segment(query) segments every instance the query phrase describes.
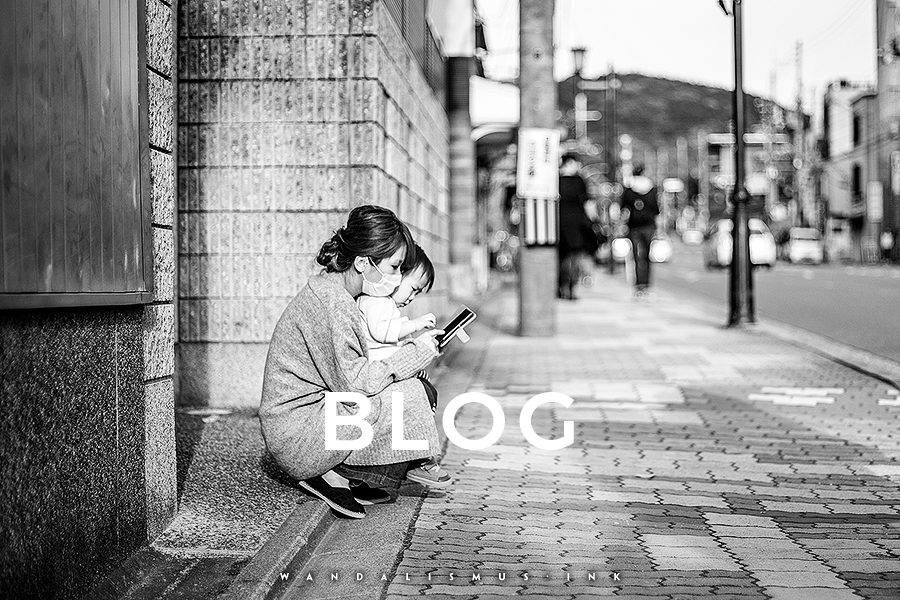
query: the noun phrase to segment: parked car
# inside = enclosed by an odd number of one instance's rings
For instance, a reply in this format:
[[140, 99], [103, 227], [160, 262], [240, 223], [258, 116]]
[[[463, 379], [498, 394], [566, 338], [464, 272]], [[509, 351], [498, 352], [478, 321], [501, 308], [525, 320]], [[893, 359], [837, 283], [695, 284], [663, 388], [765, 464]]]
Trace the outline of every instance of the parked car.
[[[733, 225], [731, 219], [720, 219], [711, 226], [703, 247], [703, 256], [705, 265], [709, 269], [725, 267], [731, 265], [732, 253], [732, 229]], [[757, 218], [750, 218], [748, 223], [750, 238], [749, 242], [751, 264], [758, 266], [765, 266], [771, 268], [776, 263], [776, 244], [773, 236], [763, 221]]]
[[703, 233], [700, 230], [696, 229], [685, 229], [681, 234], [681, 238], [683, 242], [688, 245], [701, 245], [704, 239]]
[[670, 261], [674, 253], [674, 246], [669, 237], [666, 233], [658, 233], [654, 235], [649, 248], [649, 258], [651, 262], [658, 263], [664, 263]]
[[626, 237], [616, 237], [612, 243], [612, 253], [616, 262], [624, 262], [631, 256], [632, 250], [632, 245], [630, 239]]
[[821, 264], [824, 258], [824, 245], [820, 232], [812, 228], [805, 228], [795, 227], [790, 229], [786, 254], [788, 260], [792, 263], [801, 263], [806, 262], [814, 264]]

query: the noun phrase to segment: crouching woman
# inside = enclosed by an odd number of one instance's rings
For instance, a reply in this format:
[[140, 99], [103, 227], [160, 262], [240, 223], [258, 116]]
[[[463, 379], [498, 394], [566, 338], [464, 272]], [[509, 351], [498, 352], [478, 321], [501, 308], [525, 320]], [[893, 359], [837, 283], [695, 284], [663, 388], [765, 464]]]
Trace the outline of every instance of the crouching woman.
[[[387, 359], [369, 362], [366, 338], [355, 298], [361, 294], [384, 297], [394, 292], [414, 244], [408, 228], [388, 209], [374, 206], [359, 206], [351, 211], [347, 223], [323, 245], [316, 259], [325, 269], [311, 278], [282, 314], [274, 331], [267, 357], [259, 415], [266, 446], [282, 470], [298, 480], [301, 487], [326, 502], [338, 514], [359, 519], [365, 515], [363, 505], [391, 500], [412, 462], [439, 454], [438, 432], [422, 382], [415, 375], [438, 355], [434, 338], [441, 330], [430, 330], [410, 341]], [[364, 418], [373, 428], [373, 441], [365, 447], [354, 451], [326, 449], [325, 392], [355, 392], [370, 398], [372, 411]], [[405, 440], [428, 440], [427, 450], [393, 450], [391, 442], [392, 393], [403, 393]], [[337, 440], [357, 439], [362, 432], [355, 426], [337, 426]], [[356, 415], [359, 406], [350, 402], [337, 402], [337, 416]]]

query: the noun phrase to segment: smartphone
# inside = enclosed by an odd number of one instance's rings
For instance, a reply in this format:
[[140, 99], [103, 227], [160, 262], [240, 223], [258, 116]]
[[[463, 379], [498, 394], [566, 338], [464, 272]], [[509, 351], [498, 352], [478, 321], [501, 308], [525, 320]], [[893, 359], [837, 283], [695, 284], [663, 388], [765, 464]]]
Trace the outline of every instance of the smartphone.
[[460, 330], [473, 321], [477, 315], [472, 310], [465, 306], [462, 306], [451, 320], [443, 327], [444, 333], [435, 337], [437, 344], [438, 350], [442, 351], [450, 341], [458, 334]]

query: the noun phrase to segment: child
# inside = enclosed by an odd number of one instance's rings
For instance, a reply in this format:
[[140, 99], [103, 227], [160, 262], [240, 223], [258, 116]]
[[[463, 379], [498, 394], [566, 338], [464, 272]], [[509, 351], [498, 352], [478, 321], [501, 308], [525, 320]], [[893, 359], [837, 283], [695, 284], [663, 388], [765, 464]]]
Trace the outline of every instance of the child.
[[[408, 305], [419, 293], [427, 293], [433, 285], [435, 274], [433, 264], [418, 244], [413, 247], [414, 256], [413, 267], [403, 275], [401, 282], [390, 297], [360, 296], [357, 300], [367, 338], [370, 361], [386, 359], [399, 349], [405, 338], [421, 330], [433, 328], [435, 324], [435, 315], [430, 313], [411, 319], [401, 314], [400, 309]], [[407, 478], [427, 486], [443, 488], [451, 485], [454, 479], [442, 468], [435, 457], [408, 471]], [[437, 391], [422, 371], [418, 376], [422, 382], [433, 411], [437, 410]]]

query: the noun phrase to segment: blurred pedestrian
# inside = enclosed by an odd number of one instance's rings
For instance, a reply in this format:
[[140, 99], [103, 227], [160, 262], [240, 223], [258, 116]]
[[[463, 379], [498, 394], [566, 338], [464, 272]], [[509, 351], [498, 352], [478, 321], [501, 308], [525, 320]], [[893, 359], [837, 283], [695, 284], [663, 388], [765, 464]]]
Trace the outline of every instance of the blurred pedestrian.
[[635, 298], [641, 298], [650, 293], [650, 266], [649, 251], [651, 242], [658, 228], [658, 220], [660, 213], [658, 202], [658, 191], [652, 180], [644, 176], [644, 168], [642, 164], [635, 164], [632, 171], [633, 175], [629, 184], [624, 187], [620, 208], [627, 213], [628, 236], [632, 246], [632, 252], [635, 265]]
[[892, 228], [889, 227], [884, 229], [880, 237], [881, 260], [886, 263], [891, 262], [895, 240], [895, 236]]
[[559, 263], [558, 298], [576, 300], [575, 289], [581, 274], [581, 262], [583, 257], [594, 253], [598, 248], [596, 235], [593, 229], [593, 223], [586, 213], [585, 204], [590, 200], [585, 182], [580, 174], [581, 164], [577, 156], [570, 153], [564, 155], [561, 160], [559, 182], [559, 229], [558, 252]]

